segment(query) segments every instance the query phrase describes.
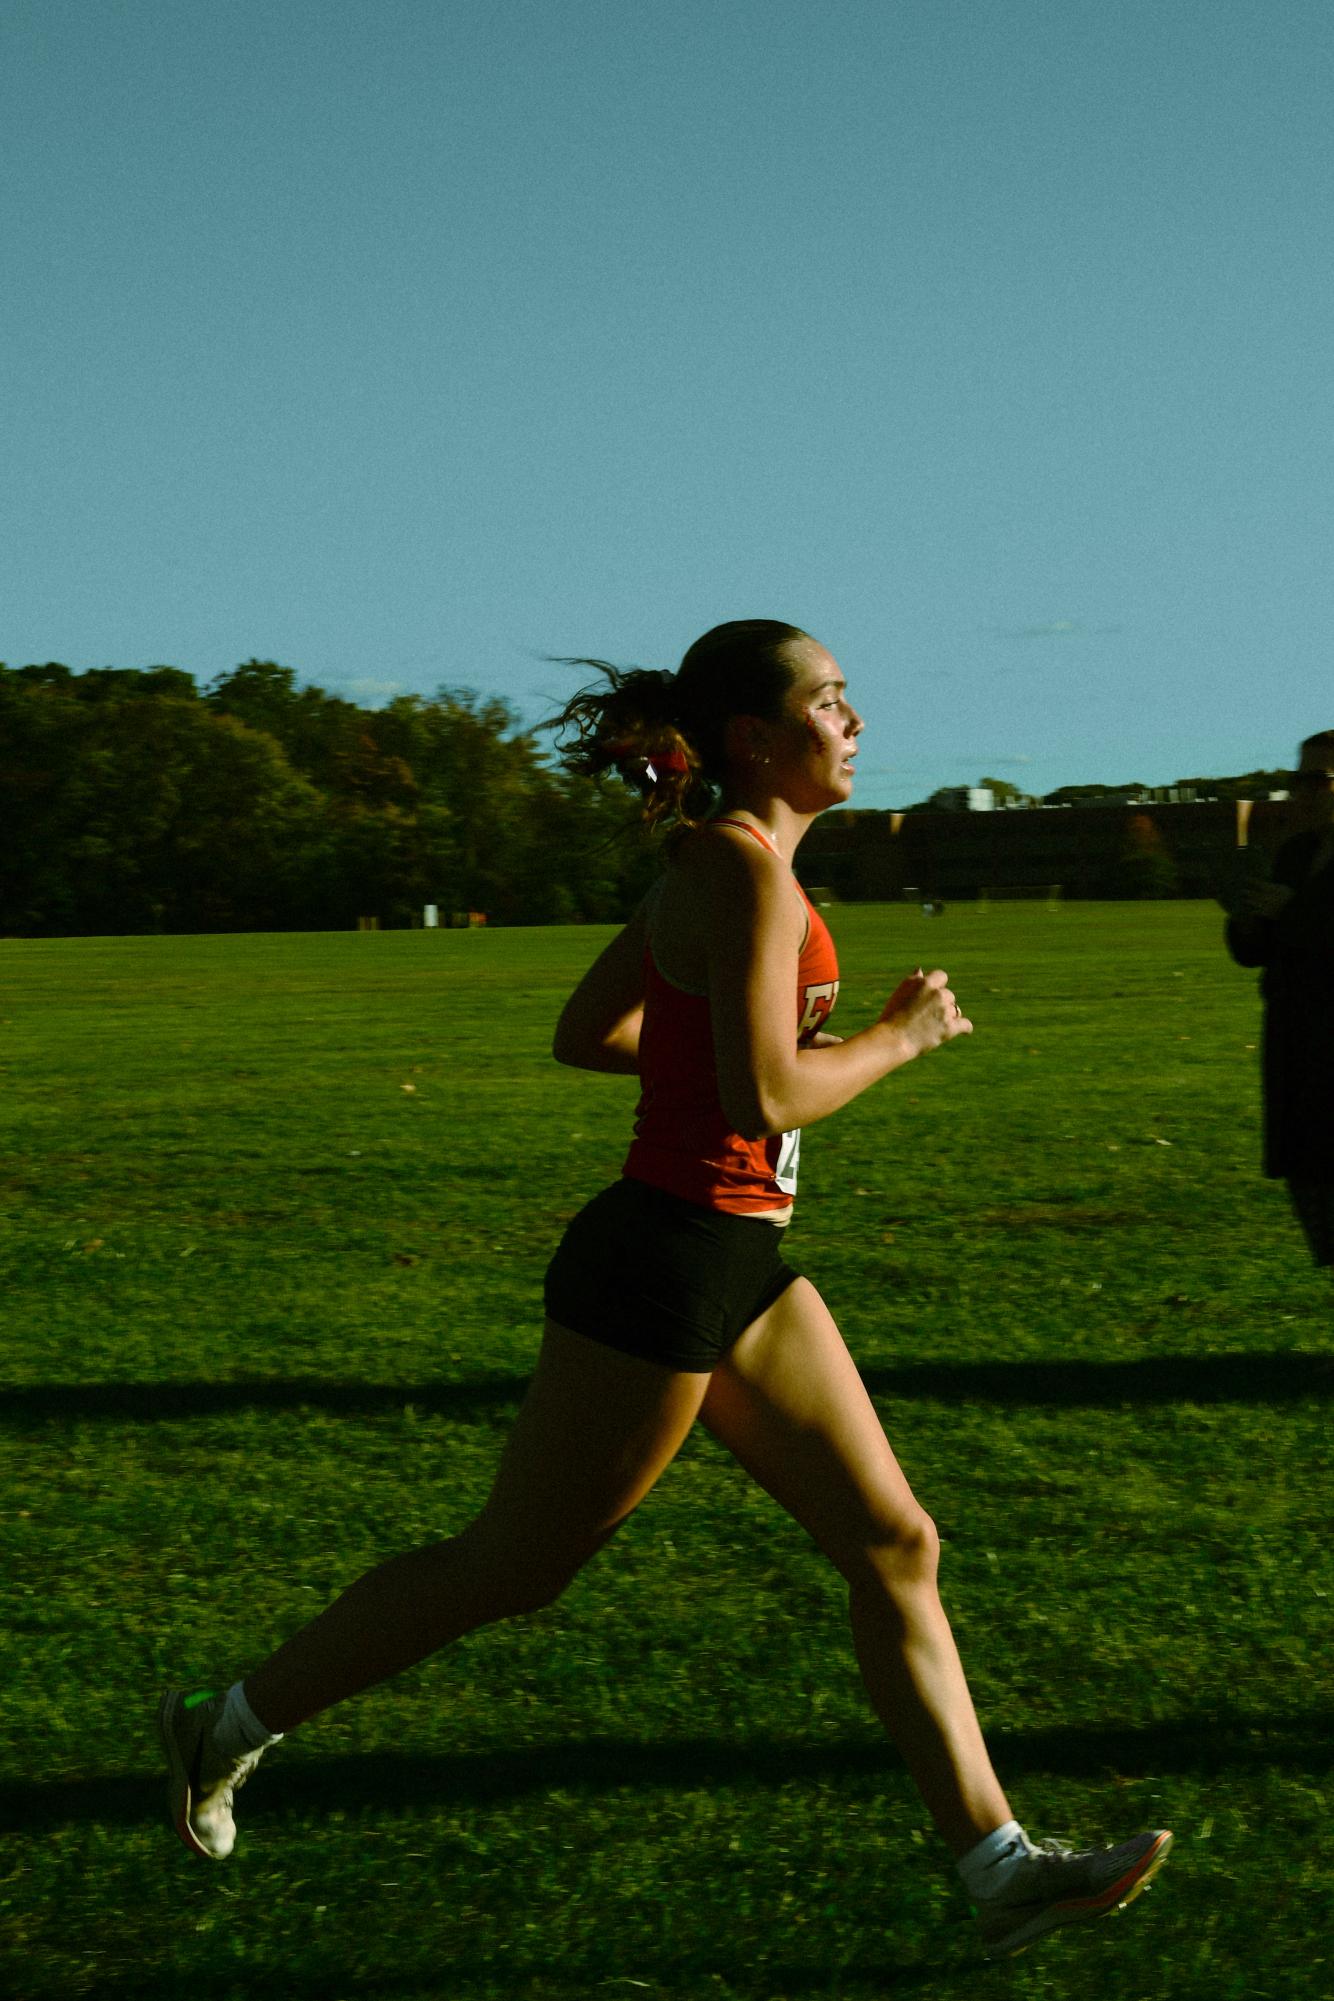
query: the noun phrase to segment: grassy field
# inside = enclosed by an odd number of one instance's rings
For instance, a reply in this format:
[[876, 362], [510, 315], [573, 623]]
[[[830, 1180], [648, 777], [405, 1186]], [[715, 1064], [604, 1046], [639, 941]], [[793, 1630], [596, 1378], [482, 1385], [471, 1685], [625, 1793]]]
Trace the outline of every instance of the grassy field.
[[556, 1008], [603, 934], [563, 931], [0, 943], [0, 1617], [4, 1630], [0, 1990], [22, 1997], [670, 1997], [675, 2001], [881, 1996], [1215, 2001], [1332, 1995], [1331, 1294], [1258, 1166], [1255, 982], [1221, 954], [1217, 913], [1200, 905], [1015, 906], [919, 913], [851, 906], [831, 913], [846, 976], [836, 1027], [864, 1023], [904, 969], [944, 962], [978, 1029], [808, 1134], [791, 1255], [831, 1300], [911, 1479], [945, 1536], [944, 1589], [998, 1764], [1031, 1831], [1100, 1839], [1166, 1823], [1181, 1845], [1153, 1894], [1120, 1920], [1055, 1938], [998, 1969], [980, 1962], [964, 1896], [860, 1693], [833, 1574], [706, 1437], [693, 1438], [644, 1509], [555, 1609], [486, 1634], [319, 1722], [276, 1754], [241, 1800], [241, 1843], [227, 1866], [194, 1864], [165, 1828], [151, 1714], [160, 1682], [238, 1672], [376, 1558], [461, 1525], [480, 1501], [535, 1347], [541, 1272], [563, 1219], [619, 1167], [633, 1089], [557, 1070], [545, 1053]]

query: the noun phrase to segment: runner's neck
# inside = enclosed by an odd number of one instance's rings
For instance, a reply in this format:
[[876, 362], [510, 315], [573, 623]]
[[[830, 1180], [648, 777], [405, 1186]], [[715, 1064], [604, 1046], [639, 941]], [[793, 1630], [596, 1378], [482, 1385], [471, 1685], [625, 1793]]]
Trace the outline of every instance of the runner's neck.
[[711, 824], [718, 826], [729, 826], [748, 833], [761, 841], [779, 858], [783, 858], [776, 835], [761, 822], [741, 818], [736, 814], [723, 814], [715, 817]]

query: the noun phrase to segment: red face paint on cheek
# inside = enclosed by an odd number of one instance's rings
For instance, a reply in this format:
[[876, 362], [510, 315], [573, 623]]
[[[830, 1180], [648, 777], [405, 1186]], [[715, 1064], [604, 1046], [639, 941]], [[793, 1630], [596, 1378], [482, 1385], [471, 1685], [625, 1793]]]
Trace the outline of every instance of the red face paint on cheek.
[[811, 712], [807, 711], [803, 718], [807, 736], [814, 748], [822, 751], [825, 747], [825, 740], [819, 724]]

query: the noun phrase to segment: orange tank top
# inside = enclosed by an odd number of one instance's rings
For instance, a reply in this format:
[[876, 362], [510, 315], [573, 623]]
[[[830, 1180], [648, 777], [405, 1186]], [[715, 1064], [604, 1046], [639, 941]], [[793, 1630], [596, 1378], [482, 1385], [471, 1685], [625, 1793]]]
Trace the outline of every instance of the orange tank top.
[[[706, 1208], [779, 1219], [776, 1213], [790, 1211], [796, 1189], [800, 1130], [751, 1141], [732, 1131], [721, 1107], [708, 997], [675, 987], [656, 967], [650, 943], [645, 952], [645, 998], [639, 1048], [641, 1091], [633, 1140], [622, 1173]], [[838, 995], [839, 975], [835, 950], [827, 926], [793, 878], [808, 913], [807, 935], [799, 957], [793, 1016], [795, 1043], [809, 1042], [828, 1019]], [[747, 823], [724, 818], [711, 823], [744, 832], [774, 854], [772, 844]]]

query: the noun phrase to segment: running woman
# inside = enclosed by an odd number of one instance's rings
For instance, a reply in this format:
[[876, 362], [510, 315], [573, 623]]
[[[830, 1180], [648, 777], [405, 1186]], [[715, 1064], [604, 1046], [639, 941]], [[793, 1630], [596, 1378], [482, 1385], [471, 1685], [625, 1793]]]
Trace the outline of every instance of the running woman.
[[547, 1319], [535, 1372], [481, 1514], [455, 1537], [380, 1564], [227, 1692], [168, 1690], [159, 1706], [175, 1828], [193, 1852], [220, 1860], [234, 1847], [233, 1794], [271, 1743], [323, 1710], [404, 1670], [470, 1630], [551, 1604], [651, 1489], [699, 1420], [810, 1535], [847, 1582], [854, 1647], [871, 1704], [898, 1748], [977, 1908], [986, 1949], [1011, 1954], [1050, 1929], [1120, 1908], [1148, 1884], [1172, 1842], [1164, 1830], [1081, 1851], [1026, 1838], [993, 1771], [937, 1587], [938, 1536], [899, 1466], [840, 1333], [815, 1287], [783, 1261], [783, 1231], [795, 1199], [800, 1130], [972, 1028], [941, 970], [913, 973], [894, 990], [874, 1024], [840, 1041], [825, 1029], [839, 989], [833, 941], [792, 874], [798, 844], [819, 813], [850, 798], [861, 726], [836, 660], [800, 629], [756, 619], [721, 625], [693, 644], [675, 675], [582, 661], [604, 677], [564, 709], [566, 765], [590, 776], [615, 769], [641, 783], [649, 822], [670, 829], [668, 865], [654, 891], [586, 973], [564, 1008], [554, 1036], [557, 1061], [642, 1080], [635, 1132], [620, 1180], [594, 1198], [569, 1226], [545, 1277]]

